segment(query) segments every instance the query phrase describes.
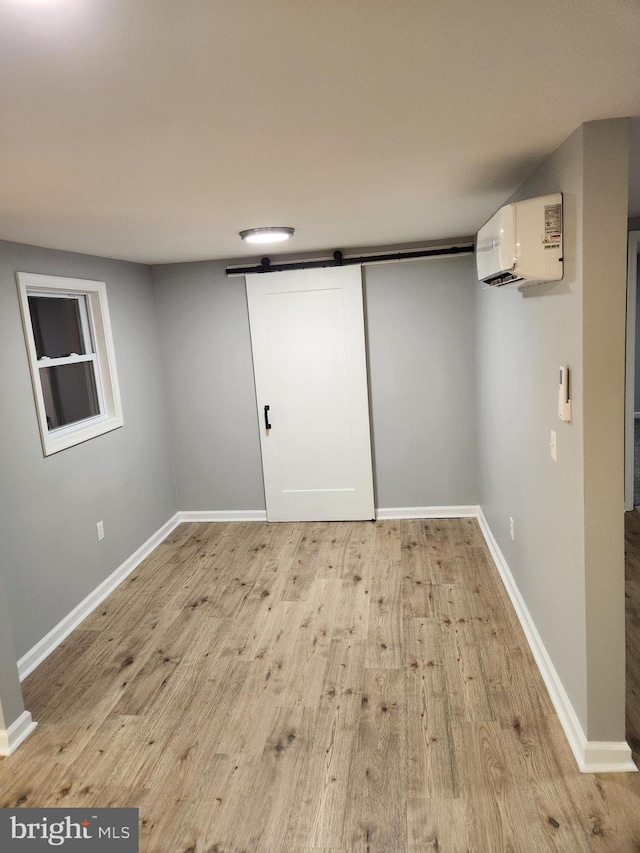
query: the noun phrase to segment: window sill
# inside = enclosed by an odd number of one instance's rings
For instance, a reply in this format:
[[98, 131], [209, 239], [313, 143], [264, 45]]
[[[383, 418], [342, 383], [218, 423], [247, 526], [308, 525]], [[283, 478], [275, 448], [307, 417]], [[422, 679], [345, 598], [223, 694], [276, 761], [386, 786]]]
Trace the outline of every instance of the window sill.
[[123, 417], [96, 417], [89, 422], [84, 422], [67, 427], [60, 428], [42, 436], [43, 454], [47, 456], [94, 438], [123, 426]]

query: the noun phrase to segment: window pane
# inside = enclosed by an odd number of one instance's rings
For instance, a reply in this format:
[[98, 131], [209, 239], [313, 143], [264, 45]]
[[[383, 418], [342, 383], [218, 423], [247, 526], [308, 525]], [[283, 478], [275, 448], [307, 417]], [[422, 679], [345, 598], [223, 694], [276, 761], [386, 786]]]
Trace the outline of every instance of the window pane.
[[41, 368], [40, 374], [47, 418], [47, 426], [50, 431], [100, 414], [94, 371], [94, 363], [89, 361]]
[[79, 298], [45, 297], [30, 295], [28, 299], [38, 360], [44, 356], [51, 358], [65, 357], [73, 353], [83, 355], [90, 351], [85, 344], [83, 337]]

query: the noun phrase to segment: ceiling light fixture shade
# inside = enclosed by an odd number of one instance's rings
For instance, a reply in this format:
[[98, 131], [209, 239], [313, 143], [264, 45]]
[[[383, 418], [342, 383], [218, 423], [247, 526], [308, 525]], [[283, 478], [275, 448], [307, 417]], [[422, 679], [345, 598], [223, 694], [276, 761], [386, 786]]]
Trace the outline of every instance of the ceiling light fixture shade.
[[242, 240], [253, 243], [272, 243], [286, 240], [292, 237], [295, 233], [295, 229], [291, 227], [262, 227], [258, 228], [253, 228], [241, 231], [239, 234]]

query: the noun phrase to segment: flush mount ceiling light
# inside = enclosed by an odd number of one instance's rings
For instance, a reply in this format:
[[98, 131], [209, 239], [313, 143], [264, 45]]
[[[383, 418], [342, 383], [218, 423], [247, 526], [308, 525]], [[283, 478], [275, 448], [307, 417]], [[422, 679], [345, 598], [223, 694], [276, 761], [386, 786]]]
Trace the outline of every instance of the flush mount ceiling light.
[[295, 229], [291, 227], [261, 227], [244, 230], [238, 233], [242, 240], [253, 243], [272, 243], [287, 240], [293, 236]]

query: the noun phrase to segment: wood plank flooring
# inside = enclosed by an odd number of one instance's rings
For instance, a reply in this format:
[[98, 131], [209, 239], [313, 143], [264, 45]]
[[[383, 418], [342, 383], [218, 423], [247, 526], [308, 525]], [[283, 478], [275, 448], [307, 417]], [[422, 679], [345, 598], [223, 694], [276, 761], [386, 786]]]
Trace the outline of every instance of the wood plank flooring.
[[426, 853], [511, 853], [640, 850], [640, 774], [580, 775], [475, 520], [460, 519], [269, 525], [265, 523], [182, 524], [24, 683], [25, 702], [40, 726], [12, 757], [0, 760], [0, 806], [131, 806], [140, 808], [142, 853]]

